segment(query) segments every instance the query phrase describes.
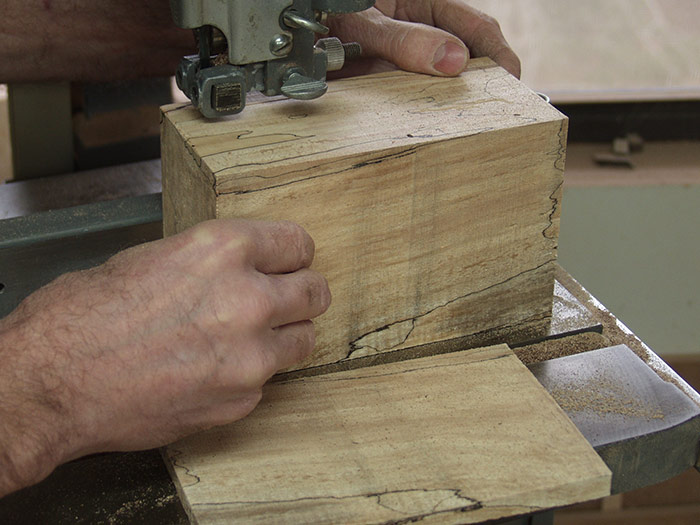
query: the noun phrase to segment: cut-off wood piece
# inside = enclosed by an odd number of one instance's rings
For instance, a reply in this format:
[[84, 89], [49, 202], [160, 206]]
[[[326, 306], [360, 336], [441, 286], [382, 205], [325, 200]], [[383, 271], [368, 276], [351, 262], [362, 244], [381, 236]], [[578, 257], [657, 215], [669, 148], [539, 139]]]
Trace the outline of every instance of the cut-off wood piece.
[[506, 346], [502, 345], [269, 384], [258, 408], [244, 420], [194, 436], [167, 447], [166, 456], [189, 516], [198, 523], [406, 523], [420, 520], [427, 523], [470, 523], [533, 512], [605, 496], [610, 493], [610, 472], [585, 439], [529, 371]]

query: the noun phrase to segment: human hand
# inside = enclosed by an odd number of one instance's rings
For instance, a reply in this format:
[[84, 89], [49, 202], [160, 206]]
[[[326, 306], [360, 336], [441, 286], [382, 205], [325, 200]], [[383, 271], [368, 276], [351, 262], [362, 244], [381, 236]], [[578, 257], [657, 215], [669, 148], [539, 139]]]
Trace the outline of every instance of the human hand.
[[314, 347], [314, 329], [310, 320], [327, 310], [331, 297], [324, 277], [309, 268], [314, 254], [313, 240], [299, 226], [289, 223], [220, 220], [203, 223], [179, 235], [126, 250], [99, 267], [62, 276], [25, 300], [0, 326], [0, 495], [38, 481], [64, 461], [98, 451], [143, 449], [166, 444], [196, 430], [231, 422], [248, 414], [260, 400], [262, 384], [277, 371], [303, 360]]
[[[443, 76], [452, 76], [461, 73], [465, 68], [469, 57], [488, 56], [516, 77], [520, 77], [520, 61], [506, 41], [496, 20], [468, 5], [462, 0], [376, 0], [376, 6], [365, 11], [330, 18], [328, 22], [333, 34], [343, 41], [357, 41], [362, 44], [364, 56], [388, 61], [405, 70]], [[369, 65], [357, 66], [351, 63], [343, 69], [343, 75], [356, 73], [359, 68]], [[368, 68], [376, 70], [376, 66], [370, 64]]]

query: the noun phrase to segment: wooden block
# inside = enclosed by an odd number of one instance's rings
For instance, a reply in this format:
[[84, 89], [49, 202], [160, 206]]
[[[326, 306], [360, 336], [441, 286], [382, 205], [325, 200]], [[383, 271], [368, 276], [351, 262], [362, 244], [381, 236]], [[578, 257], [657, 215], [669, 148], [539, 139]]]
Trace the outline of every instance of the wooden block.
[[459, 78], [438, 78], [399, 71], [334, 81], [326, 95], [316, 101], [273, 100], [249, 105], [241, 115], [207, 122], [190, 106], [176, 105], [163, 108], [162, 139], [164, 215], [165, 234], [170, 235], [208, 218], [229, 217], [294, 220], [304, 226], [316, 240], [315, 268], [327, 277], [335, 300], [329, 311], [317, 321], [317, 351], [301, 367], [335, 363], [443, 341], [489, 334], [489, 341], [510, 342], [544, 335], [550, 321], [567, 119], [490, 60], [478, 60]]
[[269, 384], [259, 407], [244, 420], [193, 436], [166, 448], [166, 456], [187, 512], [196, 523], [426, 523], [472, 523], [542, 510], [609, 495], [611, 474], [603, 462], [540, 384], [505, 345], [496, 346]]

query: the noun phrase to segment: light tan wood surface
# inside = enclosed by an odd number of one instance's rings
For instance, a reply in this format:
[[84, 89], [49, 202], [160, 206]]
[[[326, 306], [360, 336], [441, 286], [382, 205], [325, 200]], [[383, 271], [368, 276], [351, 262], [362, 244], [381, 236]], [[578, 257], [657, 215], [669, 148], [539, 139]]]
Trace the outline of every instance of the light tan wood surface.
[[238, 422], [193, 436], [167, 448], [166, 454], [187, 511], [196, 523], [391, 523], [419, 520], [423, 523], [469, 523], [521, 514], [609, 495], [610, 472], [580, 433], [526, 368], [505, 345], [501, 345], [266, 385], [262, 402], [250, 416]]
[[335, 300], [328, 312], [317, 321], [317, 348], [301, 368], [354, 359], [489, 332], [500, 342], [543, 335], [550, 319], [567, 121], [564, 116], [489, 60], [478, 60], [459, 78], [438, 78], [398, 71], [335, 81], [325, 96], [315, 101], [269, 100], [249, 105], [240, 116], [207, 121], [188, 105], [165, 106], [162, 133], [164, 216], [165, 234], [172, 234], [209, 217], [234, 217], [293, 220], [305, 227], [316, 241], [315, 268], [327, 277]]

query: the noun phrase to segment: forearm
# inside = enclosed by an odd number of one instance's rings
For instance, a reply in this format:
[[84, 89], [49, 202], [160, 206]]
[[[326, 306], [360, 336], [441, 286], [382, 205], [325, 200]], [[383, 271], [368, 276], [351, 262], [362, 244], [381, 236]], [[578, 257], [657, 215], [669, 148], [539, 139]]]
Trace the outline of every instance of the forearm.
[[169, 0], [6, 0], [3, 3], [3, 15], [0, 19], [0, 82], [25, 82], [61, 80], [102, 81], [173, 74], [181, 57], [196, 50], [192, 32], [177, 28], [172, 21]]

